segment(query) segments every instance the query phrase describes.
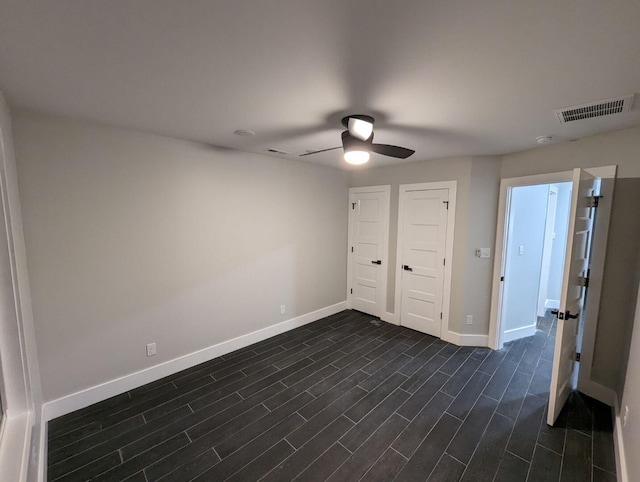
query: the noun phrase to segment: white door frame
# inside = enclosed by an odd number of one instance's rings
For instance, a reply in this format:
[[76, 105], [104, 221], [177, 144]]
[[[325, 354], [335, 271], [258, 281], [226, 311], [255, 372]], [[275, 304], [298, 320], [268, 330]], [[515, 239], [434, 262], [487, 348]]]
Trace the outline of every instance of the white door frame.
[[[584, 327], [581, 351], [581, 359], [578, 377], [578, 390], [606, 404], [613, 405], [614, 391], [591, 380], [591, 374], [603, 277], [608, 234], [611, 212], [611, 205], [616, 174], [616, 165], [584, 169], [593, 175], [602, 179], [600, 194], [601, 198], [597, 212], [593, 235], [589, 289], [585, 311]], [[549, 184], [572, 181], [572, 171], [559, 172], [505, 179], [501, 179], [496, 238], [489, 335], [489, 347], [493, 349], [501, 349], [501, 312], [503, 301], [503, 285], [501, 281], [504, 271], [505, 262], [506, 222], [511, 189], [515, 187], [542, 184]]]
[[[388, 268], [389, 230], [390, 196], [390, 185], [380, 185], [376, 186], [354, 187], [349, 189], [349, 202], [351, 203], [352, 195], [358, 193], [384, 192], [384, 202], [386, 206], [385, 212], [381, 221], [381, 227], [383, 231], [382, 260], [381, 270], [383, 274], [379, 287], [382, 298], [376, 316], [382, 318], [386, 311], [387, 303]], [[352, 309], [353, 299], [352, 286], [353, 275], [351, 245], [353, 246], [354, 235], [353, 231], [354, 225], [354, 211], [349, 204], [348, 227], [347, 266], [347, 304], [349, 309]]]
[[[545, 224], [545, 233], [543, 241], [543, 248], [541, 266], [541, 272], [539, 286], [537, 306], [537, 316], [544, 316], [546, 309], [546, 304], [549, 279], [549, 273], [551, 261], [552, 248], [555, 234], [555, 225], [557, 206], [558, 190], [556, 186], [552, 185], [549, 188]], [[549, 210], [553, 203], [553, 211]], [[554, 200], [552, 204], [552, 197]]]
[[402, 275], [403, 229], [404, 223], [405, 193], [411, 191], [445, 189], [449, 189], [449, 200], [447, 220], [447, 232], [445, 250], [446, 263], [444, 272], [442, 310], [441, 339], [457, 344], [459, 335], [449, 332], [450, 305], [453, 257], [453, 247], [455, 224], [456, 201], [457, 181], [444, 181], [440, 182], [433, 182], [410, 184], [403, 184], [399, 186], [399, 203], [398, 214], [396, 268], [395, 297], [395, 310], [397, 323], [401, 325]]

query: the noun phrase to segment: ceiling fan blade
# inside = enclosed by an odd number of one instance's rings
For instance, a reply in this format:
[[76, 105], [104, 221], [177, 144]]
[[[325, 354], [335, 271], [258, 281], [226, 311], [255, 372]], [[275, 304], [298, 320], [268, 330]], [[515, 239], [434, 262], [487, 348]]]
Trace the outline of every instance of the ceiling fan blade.
[[326, 149], [313, 151], [311, 152], [307, 152], [303, 154], [300, 154], [299, 157], [301, 157], [315, 154], [328, 151], [339, 149], [342, 149], [342, 146], [338, 146], [340, 147], [335, 147]]
[[410, 149], [397, 146], [390, 145], [384, 144], [371, 144], [371, 151], [380, 154], [391, 157], [405, 159], [415, 153], [415, 151]]

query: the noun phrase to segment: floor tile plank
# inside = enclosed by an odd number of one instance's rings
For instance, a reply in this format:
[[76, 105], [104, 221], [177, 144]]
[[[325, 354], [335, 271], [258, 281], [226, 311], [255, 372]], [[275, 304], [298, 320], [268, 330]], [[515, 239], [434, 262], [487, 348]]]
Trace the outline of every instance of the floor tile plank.
[[48, 422], [48, 480], [125, 480], [132, 482], [203, 480], [325, 481], [329, 480], [398, 480], [528, 482], [586, 480], [613, 482], [615, 478], [611, 408], [574, 391], [553, 427], [545, 425], [556, 323], [549, 314], [539, 320], [536, 335], [507, 343], [502, 350], [457, 346], [403, 327], [381, 322], [371, 315], [347, 310], [235, 351]]

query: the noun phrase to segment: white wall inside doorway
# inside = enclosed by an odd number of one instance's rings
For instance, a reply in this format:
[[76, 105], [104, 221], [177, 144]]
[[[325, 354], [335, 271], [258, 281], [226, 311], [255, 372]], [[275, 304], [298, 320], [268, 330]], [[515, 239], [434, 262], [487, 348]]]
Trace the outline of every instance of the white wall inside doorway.
[[548, 198], [550, 185], [534, 185], [513, 188], [511, 194], [509, 217], [509, 225], [506, 258], [504, 308], [503, 313], [504, 342], [534, 334], [537, 318], [537, 307]]

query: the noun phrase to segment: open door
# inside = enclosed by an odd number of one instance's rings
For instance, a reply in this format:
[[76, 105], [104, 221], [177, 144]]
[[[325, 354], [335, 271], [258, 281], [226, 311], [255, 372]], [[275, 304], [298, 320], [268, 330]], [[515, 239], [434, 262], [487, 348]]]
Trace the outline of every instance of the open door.
[[547, 423], [553, 426], [573, 387], [572, 383], [576, 353], [577, 335], [580, 318], [583, 314], [583, 307], [588, 276], [590, 247], [594, 213], [593, 202], [597, 179], [590, 174], [580, 169], [574, 169], [573, 185], [561, 295], [557, 316], [558, 320], [552, 372]]

